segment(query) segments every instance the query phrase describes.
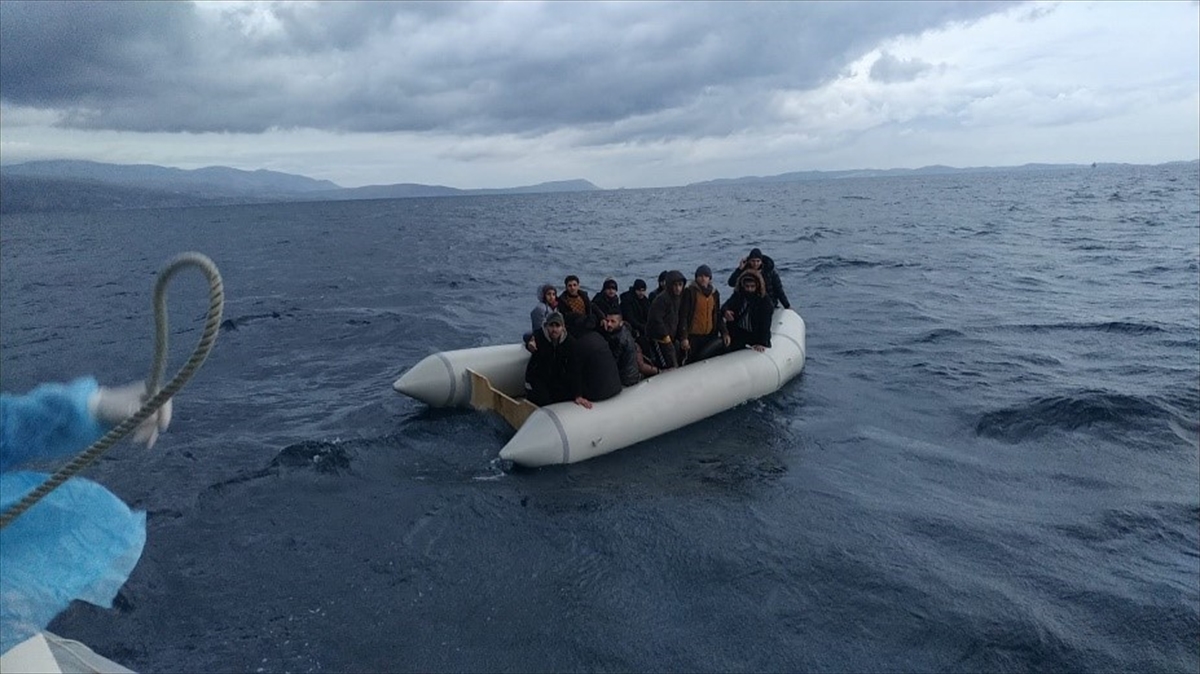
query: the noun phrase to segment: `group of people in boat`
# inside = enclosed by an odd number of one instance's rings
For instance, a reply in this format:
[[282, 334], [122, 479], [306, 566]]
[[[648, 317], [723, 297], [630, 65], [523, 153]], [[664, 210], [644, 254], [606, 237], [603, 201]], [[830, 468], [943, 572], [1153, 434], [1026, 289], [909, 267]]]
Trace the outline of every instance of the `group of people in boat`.
[[531, 312], [531, 331], [524, 335], [525, 347], [531, 354], [525, 373], [526, 398], [539, 406], [570, 400], [586, 408], [660, 372], [747, 347], [760, 351], [771, 347], [771, 325], [775, 306], [791, 307], [772, 259], [755, 247], [730, 274], [727, 284], [735, 290], [722, 305], [720, 291], [713, 285], [711, 267], [702, 264], [696, 269], [691, 284], [678, 269], [661, 272], [656, 290], [647, 293], [647, 282], [639, 278], [622, 294], [615, 278], [606, 278], [600, 292], [590, 298], [576, 275], [566, 276], [562, 293], [551, 283], [538, 288], [538, 303]]

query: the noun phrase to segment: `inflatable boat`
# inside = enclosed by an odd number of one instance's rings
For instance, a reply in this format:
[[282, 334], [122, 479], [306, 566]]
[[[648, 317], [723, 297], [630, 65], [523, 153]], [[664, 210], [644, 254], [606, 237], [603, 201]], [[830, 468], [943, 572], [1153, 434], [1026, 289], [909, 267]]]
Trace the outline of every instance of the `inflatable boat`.
[[435, 407], [468, 407], [499, 412], [517, 431], [500, 452], [500, 457], [530, 467], [578, 462], [620, 449], [682, 427], [778, 390], [803, 370], [806, 353], [806, 330], [804, 320], [791, 309], [776, 309], [772, 324], [772, 347], [761, 352], [748, 348], [668, 371], [624, 389], [620, 394], [586, 409], [569, 401], [540, 407], [524, 400], [524, 374], [529, 355], [521, 343], [435, 353], [421, 360], [393, 383], [394, 390]]

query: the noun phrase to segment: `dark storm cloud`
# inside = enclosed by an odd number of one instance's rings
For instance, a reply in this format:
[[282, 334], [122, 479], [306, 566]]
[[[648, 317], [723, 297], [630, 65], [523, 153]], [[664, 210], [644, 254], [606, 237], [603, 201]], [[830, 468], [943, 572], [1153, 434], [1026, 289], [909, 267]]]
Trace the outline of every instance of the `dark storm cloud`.
[[[259, 131], [298, 127], [351, 131], [426, 131], [537, 134], [567, 127], [604, 127], [604, 136], [616, 137], [624, 127], [635, 136], [708, 135], [753, 126], [769, 91], [816, 87], [885, 39], [976, 19], [1007, 7], [1006, 3], [512, 3], [337, 3], [222, 6], [220, 12], [183, 3], [5, 2], [0, 2], [0, 98], [7, 104], [59, 110], [64, 126], [140, 131]], [[880, 77], [899, 77], [916, 66], [895, 60], [880, 67]]]

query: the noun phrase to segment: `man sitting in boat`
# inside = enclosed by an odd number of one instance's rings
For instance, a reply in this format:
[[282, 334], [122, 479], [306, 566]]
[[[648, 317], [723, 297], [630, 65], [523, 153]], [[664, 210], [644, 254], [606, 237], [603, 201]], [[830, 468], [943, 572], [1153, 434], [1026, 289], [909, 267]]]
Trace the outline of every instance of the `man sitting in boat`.
[[693, 363], [721, 354], [730, 343], [721, 309], [721, 301], [719, 292], [712, 283], [712, 273], [709, 265], [701, 265], [696, 270], [693, 281], [683, 292], [681, 306], [681, 319], [684, 336], [680, 346], [686, 357], [686, 362]]
[[525, 372], [526, 399], [539, 406], [570, 400], [574, 397], [570, 377], [570, 364], [573, 338], [567, 334], [563, 315], [555, 310], [547, 316], [542, 327], [527, 337], [525, 346], [531, 353]]
[[630, 329], [636, 341], [641, 339], [645, 333], [650, 304], [646, 293], [647, 283], [641, 278], [635, 280], [632, 287], [620, 296], [620, 307], [623, 321]]
[[592, 403], [609, 399], [620, 393], [622, 386], [616, 363], [605, 339], [596, 331], [594, 317], [589, 315], [567, 314], [565, 318], [571, 339], [568, 345], [568, 368], [571, 390], [571, 399], [583, 408], [591, 409]]
[[665, 290], [657, 295], [651, 303], [647, 326], [648, 342], [651, 350], [650, 357], [655, 366], [662, 370], [673, 368], [678, 365], [677, 345], [686, 336], [680, 318], [680, 307], [686, 279], [680, 271], [674, 270], [667, 273], [665, 280]]
[[620, 310], [608, 312], [602, 324], [602, 333], [608, 344], [617, 366], [621, 384], [626, 387], [635, 385], [644, 378], [658, 373], [658, 369], [646, 361], [628, 326], [624, 324]]
[[747, 270], [754, 270], [759, 272], [761, 276], [761, 281], [765, 286], [765, 294], [771, 301], [773, 306], [781, 305], [786, 309], [790, 309], [790, 303], [783, 288], [781, 280], [775, 268], [775, 264], [772, 258], [763, 254], [759, 248], [753, 248], [748, 256], [740, 261], [738, 267], [731, 274], [728, 281], [728, 286], [736, 288], [742, 273]]
[[771, 346], [771, 328], [774, 312], [772, 301], [766, 296], [766, 286], [759, 272], [754, 269], [747, 269], [740, 276], [737, 289], [721, 309], [723, 314], [731, 340], [730, 349], [735, 350], [750, 346], [760, 353]]
[[612, 278], [606, 278], [603, 284], [602, 291], [591, 299], [592, 308], [592, 312], [596, 318], [597, 324], [601, 324], [607, 315], [612, 311], [620, 312], [620, 304], [619, 289], [617, 281]]
[[[531, 312], [531, 330], [530, 335], [541, 330], [547, 316], [551, 313], [558, 310], [558, 304], [557, 291], [554, 285], [550, 284], [542, 284], [538, 290], [538, 302]], [[528, 335], [524, 341], [528, 341]]]
[[558, 299], [559, 303], [558, 310], [565, 316], [572, 313], [586, 315], [591, 314], [591, 302], [586, 292], [581, 290], [579, 278], [574, 275], [570, 275], [565, 278], [565, 291]]

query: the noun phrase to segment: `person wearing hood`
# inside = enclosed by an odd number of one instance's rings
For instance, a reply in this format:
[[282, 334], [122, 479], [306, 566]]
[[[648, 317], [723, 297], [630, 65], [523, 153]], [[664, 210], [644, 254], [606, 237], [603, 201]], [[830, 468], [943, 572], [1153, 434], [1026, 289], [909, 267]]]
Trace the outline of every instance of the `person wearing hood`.
[[601, 292], [592, 298], [592, 311], [596, 318], [598, 326], [604, 320], [607, 315], [613, 311], [620, 312], [620, 304], [619, 287], [616, 280], [612, 278], [606, 278], [603, 284]]
[[657, 276], [657, 288], [649, 293], [648, 298], [651, 303], [654, 299], [665, 290], [667, 277], [669, 273], [669, 270], [664, 270]]
[[685, 290], [682, 296], [680, 320], [683, 326], [683, 337], [680, 346], [687, 362], [697, 362], [719, 354], [730, 343], [721, 309], [721, 301], [719, 292], [712, 283], [712, 273], [709, 265], [702, 265], [695, 271], [694, 280]]
[[661, 370], [676, 367], [679, 361], [677, 350], [678, 345], [686, 336], [686, 328], [680, 319], [680, 311], [686, 278], [680, 271], [671, 270], [664, 279], [664, 290], [655, 297], [651, 304], [647, 324], [647, 338], [651, 350], [650, 357], [654, 365]]
[[572, 355], [575, 340], [567, 332], [563, 315], [555, 310], [547, 316], [542, 327], [527, 337], [525, 347], [532, 354], [526, 366], [525, 377], [526, 399], [539, 406], [571, 400], [573, 396], [573, 388], [571, 383]]
[[730, 350], [737, 350], [749, 346], [760, 352], [771, 347], [771, 327], [774, 311], [771, 300], [766, 296], [766, 285], [759, 271], [755, 269], [746, 269], [738, 280], [738, 286], [730, 298], [721, 309], [730, 337]]
[[774, 260], [768, 256], [763, 255], [759, 248], [753, 248], [748, 255], [740, 261], [738, 266], [731, 274], [728, 280], [728, 286], [737, 288], [742, 272], [751, 269], [759, 272], [761, 279], [766, 285], [765, 293], [775, 307], [781, 305], [786, 309], [790, 309], [791, 305], [783, 288], [781, 280], [776, 270]]
[[[538, 331], [543, 327], [546, 317], [551, 313], [558, 310], [558, 302], [557, 291], [554, 285], [546, 283], [540, 286], [538, 290], [538, 302], [531, 312], [531, 330], [530, 335]], [[527, 336], [525, 341], [529, 341]]]
[[624, 323], [629, 326], [635, 340], [641, 340], [645, 334], [650, 305], [650, 301], [646, 293], [647, 283], [641, 278], [635, 280], [632, 286], [620, 296], [620, 309]]

